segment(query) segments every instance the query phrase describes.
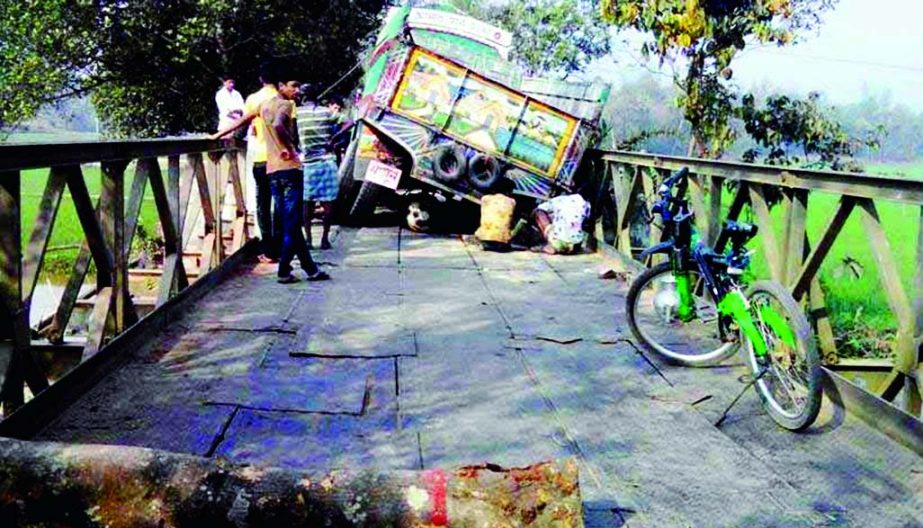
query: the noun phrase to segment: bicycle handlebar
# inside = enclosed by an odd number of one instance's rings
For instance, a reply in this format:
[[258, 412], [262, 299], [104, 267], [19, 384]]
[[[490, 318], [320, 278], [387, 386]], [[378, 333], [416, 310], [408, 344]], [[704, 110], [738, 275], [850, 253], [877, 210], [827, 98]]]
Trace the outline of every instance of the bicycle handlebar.
[[673, 173], [662, 183], [660, 191], [662, 195], [667, 192], [678, 182], [685, 183], [685, 179], [688, 175], [689, 171], [687, 167], [684, 167]]
[[[682, 198], [685, 194], [688, 183], [687, 179], [689, 172], [688, 168], [683, 167], [665, 179], [658, 190], [660, 198], [653, 206], [650, 211], [654, 214], [660, 214], [667, 221], [672, 220], [680, 211], [681, 207], [670, 207], [673, 206], [680, 206], [686, 202]], [[672, 190], [675, 185], [678, 188], [675, 197]]]

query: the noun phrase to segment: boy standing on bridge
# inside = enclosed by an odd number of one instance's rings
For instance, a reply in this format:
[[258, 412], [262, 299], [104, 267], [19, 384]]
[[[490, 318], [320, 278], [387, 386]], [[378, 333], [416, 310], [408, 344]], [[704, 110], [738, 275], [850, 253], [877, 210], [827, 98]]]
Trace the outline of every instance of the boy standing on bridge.
[[319, 268], [312, 259], [301, 230], [302, 220], [303, 179], [300, 160], [294, 142], [292, 133], [294, 101], [299, 91], [300, 82], [290, 79], [291, 74], [281, 75], [275, 74], [267, 80], [277, 81], [278, 93], [260, 104], [256, 112], [250, 112], [229, 128], [212, 135], [212, 139], [217, 139], [260, 117], [265, 125], [266, 139], [266, 168], [273, 198], [280, 213], [282, 226], [281, 233], [282, 242], [278, 270], [278, 282], [286, 284], [298, 281], [291, 265], [293, 258], [297, 256], [309, 281], [328, 280], [330, 276]]

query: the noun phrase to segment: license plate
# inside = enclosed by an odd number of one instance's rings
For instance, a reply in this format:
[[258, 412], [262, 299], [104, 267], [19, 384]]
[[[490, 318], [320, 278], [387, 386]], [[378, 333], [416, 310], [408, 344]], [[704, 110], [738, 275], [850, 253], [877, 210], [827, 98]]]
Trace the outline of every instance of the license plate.
[[372, 182], [393, 190], [397, 189], [401, 175], [401, 170], [376, 160], [371, 160], [365, 175], [365, 180]]

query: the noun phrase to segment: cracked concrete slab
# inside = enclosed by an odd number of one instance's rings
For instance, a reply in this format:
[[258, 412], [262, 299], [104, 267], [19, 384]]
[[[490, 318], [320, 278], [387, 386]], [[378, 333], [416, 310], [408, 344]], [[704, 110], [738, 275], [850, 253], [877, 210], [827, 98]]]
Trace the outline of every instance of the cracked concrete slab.
[[363, 408], [365, 398], [380, 400], [386, 397], [393, 399], [394, 388], [394, 373], [393, 360], [377, 360], [300, 358], [285, 363], [273, 362], [248, 370], [244, 375], [227, 378], [210, 390], [203, 401], [209, 404], [237, 404], [251, 408], [274, 409], [297, 412], [330, 412], [359, 415]]
[[[624, 317], [625, 282], [598, 280], [596, 255], [489, 254], [456, 238], [401, 233], [398, 229], [343, 229], [337, 229], [333, 250], [313, 254], [326, 263], [335, 279], [326, 283], [275, 284], [273, 266], [248, 266], [198, 303], [186, 316], [90, 391], [38, 437], [44, 439], [130, 443], [262, 464], [318, 468], [370, 466], [403, 469], [486, 462], [516, 465], [569, 455], [579, 458], [586, 526], [799, 526], [803, 525], [910, 526], [922, 524], [923, 469], [919, 458], [851, 417], [826, 417], [807, 434], [795, 435], [775, 428], [748, 393], [719, 430], [710, 424], [740, 387], [741, 368], [733, 363], [710, 369], [677, 368], [639, 354], [629, 342]], [[230, 400], [225, 402], [206, 404], [214, 395]]]
[[311, 415], [258, 411], [245, 409], [240, 411], [227, 430], [226, 438], [218, 447], [216, 455], [234, 462], [309, 469], [419, 469], [419, 457], [415, 434], [397, 432], [394, 417], [384, 418], [380, 416], [364, 417], [315, 414]]

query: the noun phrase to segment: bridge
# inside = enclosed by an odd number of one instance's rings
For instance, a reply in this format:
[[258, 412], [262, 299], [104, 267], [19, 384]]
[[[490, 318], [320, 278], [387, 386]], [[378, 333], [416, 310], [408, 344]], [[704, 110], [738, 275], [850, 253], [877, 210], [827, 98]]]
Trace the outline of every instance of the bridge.
[[[0, 284], [5, 318], [0, 326], [3, 419], [0, 428], [0, 519], [46, 519], [49, 515], [23, 504], [53, 504], [110, 525], [156, 525], [157, 518], [265, 526], [283, 510], [295, 520], [317, 499], [327, 517], [347, 525], [375, 525], [420, 488], [430, 504], [422, 522], [478, 525], [695, 526], [883, 526], [923, 524], [919, 367], [923, 306], [923, 232], [915, 241], [916, 277], [910, 289], [902, 281], [875, 203], [902, 202], [923, 213], [923, 184], [895, 178], [778, 168], [617, 152], [598, 152], [595, 253], [576, 256], [484, 252], [467, 237], [417, 234], [397, 227], [335, 228], [333, 250], [314, 253], [334, 277], [329, 283], [276, 284], [273, 267], [256, 263], [248, 226], [241, 151], [203, 139], [0, 147]], [[624, 299], [631, 274], [642, 264], [633, 260], [632, 220], [653, 188], [652, 173], [688, 166], [694, 175], [691, 190], [701, 233], [721, 246], [720, 218], [736, 218], [748, 206], [762, 227], [773, 225], [767, 196], [781, 190], [783, 229], [762, 237], [770, 274], [806, 301], [825, 357], [828, 395], [819, 422], [803, 435], [777, 429], [750, 390], [719, 428], [713, 425], [742, 386], [745, 369], [739, 359], [705, 370], [670, 366], [634, 346], [624, 320]], [[898, 328], [893, 360], [848, 360], [838, 356], [816, 272], [852, 212], [862, 218]], [[30, 309], [64, 191], [70, 194], [86, 239], [53, 315], [33, 325]], [[146, 188], [155, 202], [165, 247], [158, 269], [141, 269], [129, 261], [131, 244]], [[20, 184], [26, 170], [38, 168], [46, 182], [39, 219], [22, 234]], [[819, 191], [839, 196], [833, 215], [819, 233], [805, 227], [808, 196]], [[527, 468], [539, 467], [549, 487], [534, 495], [519, 494]], [[102, 191], [94, 207], [83, 173], [92, 163], [101, 166]], [[78, 310], [92, 314], [84, 331], [74, 335], [68, 323]], [[158, 486], [190, 495], [184, 503], [157, 493]], [[726, 181], [737, 182], [732, 196], [721, 192]], [[492, 485], [482, 472], [514, 485]], [[404, 511], [394, 524], [414, 525]], [[309, 495], [290, 494], [300, 484]], [[440, 484], [450, 495], [437, 499]], [[71, 483], [55, 484], [66, 473]]]

